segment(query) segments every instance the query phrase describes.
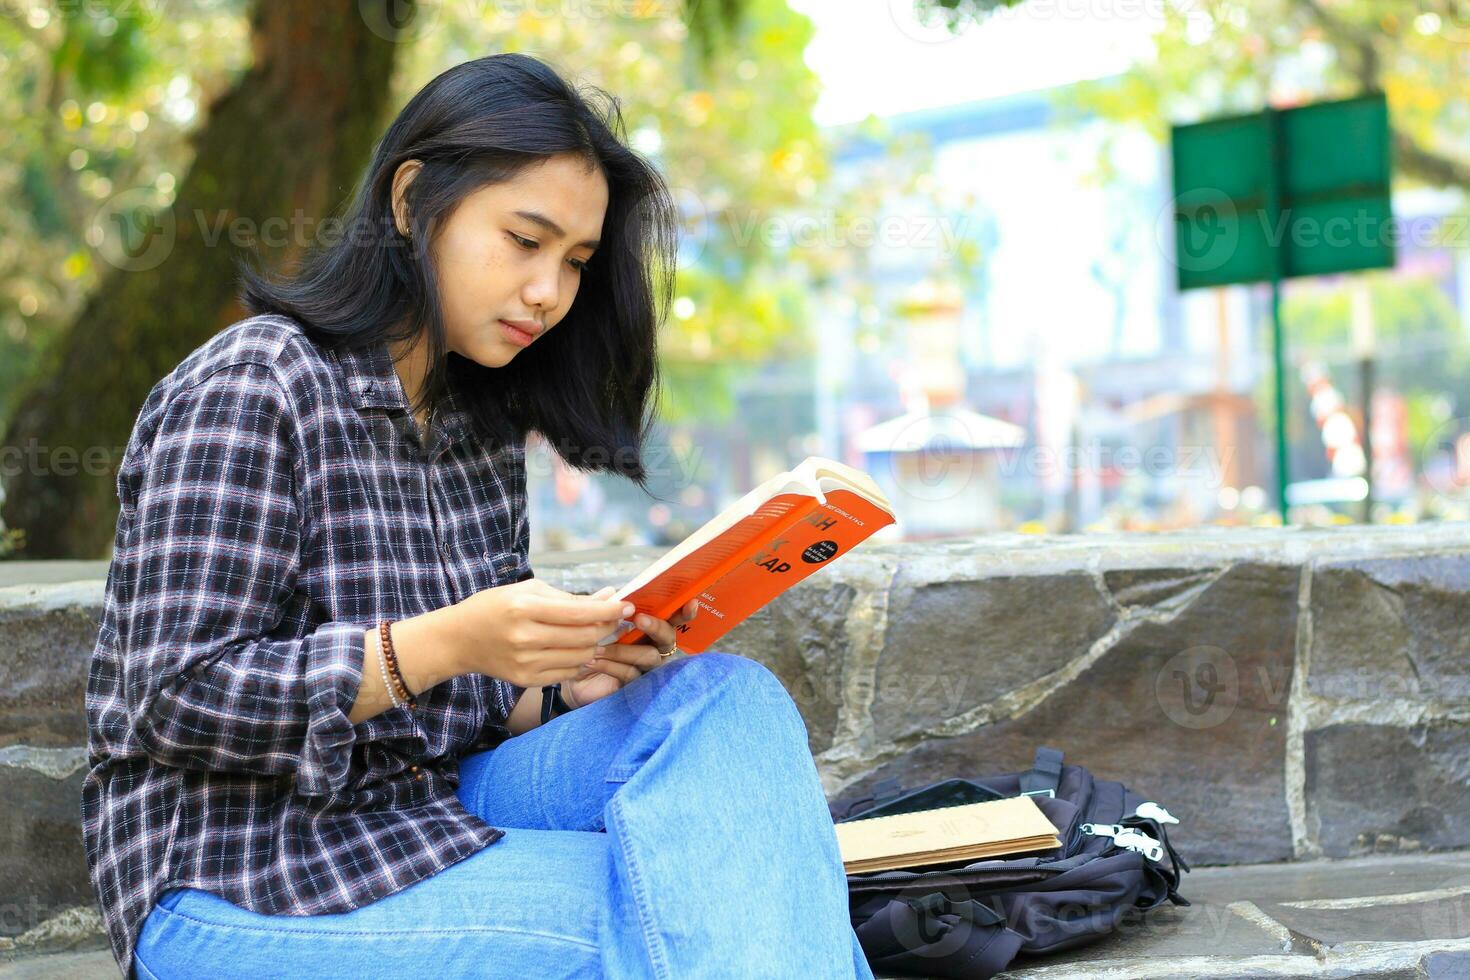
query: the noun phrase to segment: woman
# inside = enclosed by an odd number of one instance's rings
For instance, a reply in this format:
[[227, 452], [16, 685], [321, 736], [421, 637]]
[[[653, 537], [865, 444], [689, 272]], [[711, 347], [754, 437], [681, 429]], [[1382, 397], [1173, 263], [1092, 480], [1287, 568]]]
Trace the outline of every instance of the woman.
[[609, 595], [570, 595], [533, 578], [529, 565], [523, 438], [535, 429], [572, 465], [647, 480], [639, 458], [655, 376], [655, 329], [668, 303], [674, 213], [657, 172], [624, 145], [616, 99], [602, 113], [540, 61], [501, 54], [447, 70], [413, 98], [381, 139], [340, 235], [316, 248], [294, 277], [274, 279], [245, 268], [243, 300], [251, 314], [198, 348], [156, 385], [140, 412], [118, 479], [121, 513], [87, 699], [91, 762], [82, 797], [89, 867], [120, 966], [140, 977], [780, 976], [871, 977], [849, 923], [841, 859], [800, 714], [774, 674], [752, 660], [719, 652], [670, 660], [694, 604], [665, 621], [638, 620], [645, 643], [596, 646], [632, 610]]

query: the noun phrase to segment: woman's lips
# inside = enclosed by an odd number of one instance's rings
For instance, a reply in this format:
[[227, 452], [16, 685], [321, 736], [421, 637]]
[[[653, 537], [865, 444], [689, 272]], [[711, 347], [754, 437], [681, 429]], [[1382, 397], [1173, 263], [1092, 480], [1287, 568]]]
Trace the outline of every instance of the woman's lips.
[[536, 337], [525, 331], [515, 327], [503, 320], [499, 322], [507, 338], [518, 346], [525, 347], [532, 343]]

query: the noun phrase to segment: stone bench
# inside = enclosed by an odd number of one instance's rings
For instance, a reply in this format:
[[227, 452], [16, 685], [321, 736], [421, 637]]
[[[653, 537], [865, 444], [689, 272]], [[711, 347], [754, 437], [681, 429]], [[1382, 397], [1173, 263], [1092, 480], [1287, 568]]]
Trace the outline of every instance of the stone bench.
[[[730, 633], [716, 648], [757, 658], [779, 675], [800, 707], [829, 797], [857, 792], [886, 775], [912, 782], [1026, 768], [1038, 743], [1059, 747], [1067, 758], [1155, 797], [1183, 820], [1170, 837], [1197, 866], [1407, 854], [1470, 847], [1470, 785], [1464, 775], [1470, 729], [1470, 524], [1337, 529], [1213, 529], [1178, 533], [1055, 537], [1004, 535], [926, 543], [869, 544], [812, 577]], [[84, 701], [87, 661], [96, 633], [107, 567], [105, 562], [13, 562], [0, 564], [0, 789], [12, 804], [0, 850], [0, 879], [10, 885], [0, 921], [0, 954], [75, 944], [98, 926], [79, 830], [80, 783], [86, 766]], [[532, 556], [538, 578], [580, 591], [626, 581], [662, 550], [643, 548]]]

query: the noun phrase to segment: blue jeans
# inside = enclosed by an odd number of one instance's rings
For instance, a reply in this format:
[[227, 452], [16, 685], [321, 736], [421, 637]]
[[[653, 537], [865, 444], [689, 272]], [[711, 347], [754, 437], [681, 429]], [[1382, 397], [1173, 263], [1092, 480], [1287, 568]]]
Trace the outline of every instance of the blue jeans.
[[607, 697], [461, 761], [459, 797], [467, 809], [506, 833], [499, 841], [427, 878], [355, 911], [311, 916], [267, 915], [249, 911], [199, 889], [174, 888], [161, 896], [143, 926], [134, 961], [139, 978], [302, 976], [320, 980], [371, 976], [692, 978], [747, 977], [873, 978], [850, 924], [845, 880], [833, 825], [799, 711], [774, 673], [752, 659], [710, 651], [669, 662]]

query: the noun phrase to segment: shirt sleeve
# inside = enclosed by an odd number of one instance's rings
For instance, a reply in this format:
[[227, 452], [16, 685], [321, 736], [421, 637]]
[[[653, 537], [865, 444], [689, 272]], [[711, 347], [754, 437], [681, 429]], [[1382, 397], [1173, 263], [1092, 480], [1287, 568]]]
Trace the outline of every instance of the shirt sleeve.
[[298, 573], [303, 514], [297, 477], [296, 426], [287, 396], [268, 366], [241, 364], [222, 369], [176, 393], [162, 411], [151, 443], [119, 486], [129, 526], [117, 564], [118, 638], [132, 729], [149, 756], [161, 764], [188, 769], [294, 776], [298, 791], [312, 796], [330, 793], [345, 785], [355, 733], [348, 715], [361, 683], [365, 625], [329, 621], [302, 638], [272, 638], [291, 602]]
[[[528, 500], [523, 493], [518, 493], [517, 510], [514, 535], [514, 548], [520, 555], [528, 555], [529, 545], [529, 509]], [[507, 681], [502, 681], [506, 689], [506, 718], [527, 688]], [[525, 572], [517, 581], [522, 581], [535, 577], [528, 560]], [[523, 486], [525, 468], [521, 465], [519, 477], [522, 482], [516, 486]]]
[[[475, 743], [476, 748], [494, 745], [508, 737], [507, 721], [511, 712], [527, 689], [504, 679], [491, 678], [495, 694], [496, 712], [487, 718]], [[529, 509], [525, 486], [524, 450], [518, 453], [516, 479], [511, 483], [515, 488], [513, 495], [515, 515], [512, 539], [514, 550], [523, 555], [528, 555], [530, 534]], [[522, 581], [535, 577], [528, 560], [523, 573], [514, 581]]]

